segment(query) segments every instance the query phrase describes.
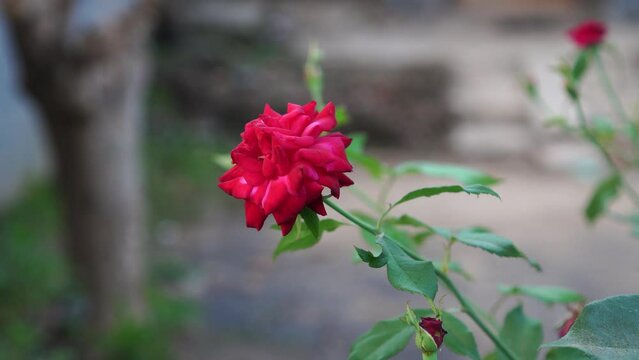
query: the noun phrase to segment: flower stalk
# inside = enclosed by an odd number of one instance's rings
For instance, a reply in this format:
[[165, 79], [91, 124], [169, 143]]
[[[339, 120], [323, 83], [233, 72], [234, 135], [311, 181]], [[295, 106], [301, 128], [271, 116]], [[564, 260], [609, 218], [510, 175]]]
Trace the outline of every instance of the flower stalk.
[[[459, 302], [462, 308], [480, 328], [491, 340], [500, 351], [510, 360], [519, 360], [512, 350], [496, 335], [479, 315], [465, 296], [461, 293], [447, 274], [436, 268], [435, 270], [438, 278], [446, 286]], [[382, 232], [377, 231], [374, 227], [344, 209], [329, 198], [324, 198], [324, 203], [354, 224], [373, 235], [383, 237], [395, 243], [406, 251], [408, 255], [417, 260], [424, 260], [417, 254], [405, 248], [401, 244]]]
[[586, 137], [599, 151], [604, 158], [609, 168], [617, 173], [621, 177], [623, 186], [624, 189], [635, 206], [639, 207], [639, 194], [629, 183], [623, 174], [621, 168], [617, 165], [609, 152], [603, 144], [601, 144], [594, 134], [590, 130], [588, 126], [585, 113], [580, 98], [576, 96], [573, 100], [577, 110], [577, 115], [580, 128]]

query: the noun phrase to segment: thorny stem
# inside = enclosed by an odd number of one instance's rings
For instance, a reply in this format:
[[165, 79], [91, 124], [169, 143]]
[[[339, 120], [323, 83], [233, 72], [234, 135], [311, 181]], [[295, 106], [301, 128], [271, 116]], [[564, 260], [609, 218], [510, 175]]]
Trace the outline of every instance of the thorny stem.
[[578, 98], [574, 100], [577, 112], [580, 128], [589, 141], [597, 148], [604, 158], [608, 166], [621, 177], [624, 189], [636, 206], [639, 207], [639, 194], [632, 188], [623, 175], [623, 173], [614, 161], [614, 160], [604, 145], [600, 143], [594, 134], [589, 130], [585, 113], [581, 102]]
[[[492, 341], [499, 350], [510, 360], [520, 360], [512, 351], [488, 326], [484, 321], [477, 313], [466, 297], [459, 291], [447, 274], [436, 268], [435, 270], [438, 277], [457, 299], [462, 308], [481, 329]], [[416, 260], [424, 260], [418, 255], [407, 249], [400, 243], [383, 233], [378, 232], [374, 227], [349, 212], [328, 198], [324, 198], [324, 203], [353, 223], [373, 235], [383, 237], [395, 243], [407, 252], [407, 254]]]

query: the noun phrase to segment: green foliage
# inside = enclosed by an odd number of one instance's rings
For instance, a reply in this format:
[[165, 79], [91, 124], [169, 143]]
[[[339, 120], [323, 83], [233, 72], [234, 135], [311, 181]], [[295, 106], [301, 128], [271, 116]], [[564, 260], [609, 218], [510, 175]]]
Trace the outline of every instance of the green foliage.
[[394, 169], [395, 175], [414, 174], [420, 174], [432, 177], [441, 178], [445, 178], [455, 180], [464, 185], [470, 185], [477, 184], [487, 186], [497, 184], [500, 180], [484, 172], [467, 167], [429, 162], [421, 161], [411, 161], [399, 164]]
[[[507, 314], [502, 328], [500, 332], [500, 336], [507, 345], [513, 350], [520, 360], [533, 360], [537, 359], [537, 351], [543, 340], [543, 331], [541, 323], [537, 320], [528, 317], [524, 314], [522, 305], [518, 305]], [[508, 359], [502, 352], [497, 351], [497, 359], [501, 360]]]
[[347, 158], [356, 165], [363, 167], [374, 179], [379, 179], [390, 171], [387, 167], [374, 157], [367, 155], [364, 151], [367, 138], [365, 134], [361, 133], [356, 133], [348, 135], [351, 137], [352, 141], [350, 145], [346, 150]]
[[546, 355], [545, 359], [548, 360], [591, 360], [593, 359], [581, 351], [577, 349], [569, 348], [552, 348]]
[[586, 218], [591, 222], [596, 221], [600, 216], [606, 212], [612, 201], [618, 197], [620, 189], [622, 185], [622, 177], [617, 173], [613, 173], [613, 174], [599, 183], [593, 193], [589, 201], [585, 211]]
[[307, 207], [305, 207], [300, 214], [303, 220], [306, 227], [315, 238], [319, 241], [320, 233], [320, 224], [318, 215], [312, 210]]
[[337, 126], [340, 127], [346, 125], [351, 122], [350, 121], [350, 116], [346, 107], [341, 105], [340, 106], [336, 106], [335, 113], [335, 117], [337, 122]]
[[570, 131], [572, 128], [567, 119], [563, 116], [557, 115], [555, 115], [548, 118], [544, 121], [544, 125], [548, 127], [556, 127], [566, 131]]
[[534, 260], [529, 258], [524, 254], [508, 239], [492, 233], [475, 229], [471, 229], [458, 232], [453, 237], [458, 241], [466, 245], [479, 248], [492, 254], [503, 257], [523, 258], [534, 268], [539, 271], [541, 271], [540, 265]]
[[310, 230], [306, 222], [302, 222], [298, 220], [295, 227], [290, 233], [283, 237], [281, 239], [273, 253], [273, 257], [274, 259], [283, 253], [296, 251], [309, 248], [313, 246], [319, 242], [324, 232], [331, 232], [345, 224], [331, 219], [323, 219], [316, 224], [317, 234]]
[[211, 157], [211, 161], [216, 165], [222, 169], [227, 170], [231, 168], [233, 166], [231, 157], [227, 154], [226, 153], [222, 154], [221, 153], [219, 154], [213, 154]]
[[500, 285], [498, 288], [502, 294], [514, 296], [519, 295], [526, 296], [548, 304], [562, 304], [582, 302], [585, 301], [585, 297], [581, 294], [566, 288], [555, 286], [516, 286]]
[[[433, 311], [426, 309], [411, 309], [407, 307], [407, 313], [403, 316], [381, 321], [376, 324], [368, 331], [360, 336], [353, 345], [348, 360], [367, 359], [389, 359], [396, 355], [405, 348], [413, 334], [421, 334], [426, 336], [416, 338], [417, 346], [424, 345], [431, 350], [436, 348], [433, 339], [418, 326], [420, 317], [433, 316]], [[451, 313], [442, 312], [442, 320], [447, 334], [444, 338], [444, 346], [455, 353], [475, 360], [480, 358], [474, 337], [467, 326]], [[432, 359], [437, 358], [435, 350]], [[432, 343], [428, 345], [428, 339]]]
[[432, 226], [428, 225], [417, 219], [409, 215], [402, 215], [401, 217], [392, 221], [396, 224], [401, 225], [406, 225], [415, 227], [419, 228], [423, 228], [429, 231], [433, 234], [435, 234], [443, 238], [448, 240], [452, 239], [453, 235], [451, 230], [445, 228]]
[[70, 290], [71, 284], [68, 270], [57, 242], [61, 230], [60, 211], [52, 184], [48, 183], [36, 183], [27, 187], [21, 200], [0, 213], [0, 359], [23, 359], [32, 358], [44, 353], [62, 353], [66, 351], [61, 344], [46, 345], [49, 340], [44, 320], [56, 302], [63, 302]]
[[[391, 222], [384, 222], [381, 226], [381, 231], [400, 243], [403, 247], [413, 251], [416, 249], [417, 242], [414, 239], [408, 232], [401, 229]], [[381, 249], [377, 242], [378, 238], [374, 235], [362, 229], [360, 232], [363, 238], [375, 252]], [[375, 227], [376, 221], [370, 216], [361, 212], [353, 212], [362, 220], [367, 223], [372, 227]]]
[[398, 201], [392, 205], [395, 206], [422, 197], [430, 197], [446, 193], [458, 193], [462, 192], [476, 195], [485, 194], [500, 198], [497, 193], [488, 187], [481, 185], [469, 185], [467, 186], [454, 185], [450, 186], [428, 187], [412, 191], [405, 195]]
[[[407, 305], [407, 311], [404, 315], [376, 323], [370, 330], [359, 336], [352, 346], [348, 359], [353, 360], [365, 359], [366, 360], [382, 360], [389, 359], [396, 355], [405, 348], [414, 333], [426, 333], [418, 327], [419, 318], [424, 317], [433, 316], [433, 311], [426, 309], [410, 309]], [[416, 339], [417, 342], [425, 339]], [[428, 359], [436, 359], [436, 354], [435, 357]], [[432, 337], [429, 341], [433, 342]]]
[[609, 359], [622, 360], [634, 360], [639, 358], [639, 295], [620, 295], [589, 303], [585, 307], [567, 335], [556, 341], [544, 345], [544, 347], [559, 348], [569, 348], [581, 350], [593, 359], [605, 360]]
[[415, 332], [412, 326], [406, 323], [399, 318], [384, 320], [377, 323], [368, 331], [358, 337], [353, 345], [348, 360], [385, 360], [393, 357], [404, 349]]
[[383, 238], [378, 241], [381, 246], [386, 257], [387, 275], [388, 279], [392, 286], [399, 290], [423, 295], [431, 299], [434, 298], [437, 292], [437, 277], [433, 263], [429, 261], [419, 260], [412, 257], [402, 248], [398, 244]]
[[474, 336], [470, 330], [463, 321], [460, 320], [450, 312], [442, 312], [441, 317], [442, 323], [444, 324], [444, 328], [448, 333], [444, 338], [444, 344], [450, 351], [474, 360], [479, 360], [480, 356]]
[[[77, 355], [69, 342], [75, 343], [89, 341], [81, 324], [85, 300], [72, 279], [60, 246], [61, 226], [61, 213], [55, 189], [51, 183], [43, 182], [26, 187], [24, 195], [16, 203], [0, 213], [0, 308], [0, 359], [76, 359]], [[154, 132], [148, 140], [145, 154], [151, 218], [155, 220], [168, 218], [180, 220], [189, 217], [206, 198], [205, 194], [212, 193], [211, 180], [216, 177], [212, 172], [210, 155], [214, 147], [211, 141], [196, 135], [192, 132], [172, 127], [165, 132]], [[184, 270], [177, 267], [157, 267], [154, 263], [151, 274], [149, 322], [142, 324], [124, 321], [106, 339], [97, 339], [116, 359], [171, 358], [171, 337], [195, 311], [196, 305], [180, 298], [173, 299], [162, 295], [163, 282], [179, 280]], [[63, 340], [50, 338], [61, 331], [66, 334]], [[161, 349], [162, 356], [155, 349]]]
[[593, 54], [592, 48], [587, 48], [581, 51], [580, 51], [576, 58], [570, 74], [571, 80], [576, 83], [580, 83], [583, 77], [587, 71], [589, 67]]
[[198, 317], [198, 309], [194, 302], [180, 298], [170, 297], [157, 290], [151, 290], [148, 296], [150, 305], [149, 318], [141, 322], [127, 318], [120, 319], [111, 331], [101, 341], [101, 346], [107, 360], [135, 360], [156, 359], [160, 360], [173, 358], [171, 344], [168, 340], [187, 324], [195, 322]]
[[529, 77], [526, 77], [522, 79], [521, 84], [524, 91], [529, 98], [534, 101], [538, 101], [540, 97], [538, 88], [534, 80]]
[[381, 268], [387, 264], [387, 258], [386, 254], [382, 251], [377, 257], [372, 252], [362, 249], [358, 247], [355, 247], [356, 252], [360, 259], [371, 267], [374, 268]]

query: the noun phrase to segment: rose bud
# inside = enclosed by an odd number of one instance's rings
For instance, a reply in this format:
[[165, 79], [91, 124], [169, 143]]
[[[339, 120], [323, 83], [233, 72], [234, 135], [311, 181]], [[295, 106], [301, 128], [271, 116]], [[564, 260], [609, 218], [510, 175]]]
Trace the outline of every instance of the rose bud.
[[440, 348], [443, 342], [444, 337], [447, 333], [442, 326], [442, 321], [436, 318], [430, 317], [423, 317], [418, 325], [423, 329], [432, 337], [436, 344], [438, 349]]
[[607, 30], [605, 24], [597, 21], [586, 21], [572, 28], [568, 31], [568, 35], [577, 46], [581, 48], [585, 48], [598, 45], [604, 40]]
[[565, 336], [567, 334], [574, 324], [576, 320], [580, 314], [580, 310], [578, 309], [571, 309], [571, 313], [570, 317], [565, 320], [559, 328], [558, 331], [558, 337], [561, 338]]
[[286, 114], [280, 114], [266, 105], [262, 114], [245, 125], [245, 130], [241, 135], [242, 141], [231, 153], [233, 167], [220, 177], [218, 186], [229, 195], [245, 201], [246, 227], [261, 229], [267, 216], [272, 213], [284, 236], [288, 234], [293, 226], [299, 213], [307, 206], [320, 215], [326, 215], [321, 193], [325, 187], [329, 188], [332, 195], [339, 198], [341, 187], [352, 185], [353, 181], [343, 173], [352, 171], [352, 166], [347, 159], [345, 149], [351, 144], [351, 139], [337, 132], [328, 134], [336, 125], [334, 104], [329, 103], [318, 113], [315, 108], [317, 103], [311, 102], [305, 105], [289, 104]]

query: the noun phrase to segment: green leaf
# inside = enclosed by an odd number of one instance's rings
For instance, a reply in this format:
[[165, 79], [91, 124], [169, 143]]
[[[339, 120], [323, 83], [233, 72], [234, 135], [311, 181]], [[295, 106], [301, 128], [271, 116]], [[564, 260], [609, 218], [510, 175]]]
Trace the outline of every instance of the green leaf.
[[[388, 235], [409, 250], [416, 250], [416, 243], [409, 233], [397, 227], [392, 222], [385, 222], [382, 226], [382, 232]], [[360, 233], [364, 239], [373, 248], [380, 246], [377, 243], [377, 237], [365, 230], [361, 229]], [[376, 226], [376, 220], [370, 216], [361, 212], [355, 211], [352, 213], [375, 228]]]
[[437, 290], [437, 278], [433, 263], [429, 261], [413, 259], [410, 255], [395, 242], [383, 238], [378, 240], [387, 258], [387, 277], [392, 286], [399, 290], [424, 295], [431, 299], [435, 297]]
[[312, 234], [314, 236], [319, 239], [320, 234], [319, 225], [319, 220], [318, 216], [314, 211], [307, 207], [305, 207], [300, 214], [306, 226]]
[[585, 301], [585, 297], [581, 294], [566, 288], [555, 286], [514, 286], [500, 285], [498, 288], [502, 294], [511, 295], [522, 295], [530, 297], [548, 304], [567, 303], [572, 303]]
[[585, 215], [589, 222], [595, 222], [602, 214], [606, 212], [611, 202], [618, 196], [622, 183], [622, 177], [617, 173], [613, 173], [612, 175], [600, 182], [591, 197], [585, 211]]
[[232, 160], [229, 154], [225, 153], [223, 154], [215, 154], [211, 155], [211, 161], [215, 164], [221, 168], [226, 170], [231, 168], [233, 166], [232, 161]]
[[396, 219], [388, 219], [393, 223], [399, 225], [405, 225], [420, 228], [426, 229], [431, 232], [438, 235], [443, 238], [448, 240], [452, 239], [452, 231], [448, 229], [440, 227], [431, 226], [409, 215], [403, 215]]
[[463, 321], [460, 320], [452, 314], [448, 312], [442, 312], [442, 322], [445, 329], [448, 333], [444, 338], [444, 345], [451, 351], [457, 354], [462, 355], [474, 360], [479, 360], [480, 357], [475, 339], [473, 334]]
[[485, 355], [482, 359], [485, 360], [497, 360], [497, 355], [496, 351], [493, 351]]
[[522, 86], [524, 90], [530, 99], [534, 101], [539, 101], [539, 93], [538, 88], [535, 82], [532, 78], [528, 77], [524, 77], [522, 80]]
[[635, 360], [639, 358], [639, 295], [623, 295], [611, 297], [587, 304], [566, 336], [556, 341], [543, 345], [544, 347], [561, 348], [571, 348], [580, 350], [595, 359]]
[[555, 70], [563, 77], [566, 82], [571, 81], [572, 75], [572, 69], [573, 67], [564, 60], [560, 63], [560, 64], [555, 67]]
[[380, 268], [386, 265], [387, 261], [387, 257], [383, 251], [379, 256], [375, 256], [374, 254], [369, 251], [359, 248], [360, 247], [355, 247], [357, 254], [362, 261], [369, 264], [370, 267], [375, 268]]
[[455, 239], [461, 243], [469, 246], [478, 248], [501, 257], [523, 258], [534, 268], [539, 271], [541, 271], [540, 265], [534, 260], [529, 258], [516, 247], [511, 240], [489, 232], [472, 230], [466, 230], [460, 232], [455, 235]]
[[548, 360], [592, 360], [592, 358], [588, 356], [580, 350], [569, 348], [552, 348], [546, 355], [545, 359]]
[[[543, 340], [543, 331], [541, 322], [535, 319], [525, 316], [522, 305], [518, 305], [506, 315], [505, 321], [500, 333], [500, 337], [509, 348], [518, 356], [520, 360], [535, 360], [537, 357], [537, 351]], [[503, 360], [508, 359], [499, 349], [497, 353], [499, 360]]]
[[592, 55], [592, 51], [589, 49], [585, 49], [580, 51], [578, 55], [572, 68], [571, 75], [572, 79], [575, 83], [579, 83], [588, 69]]
[[433, 177], [453, 179], [465, 185], [479, 184], [480, 185], [492, 185], [498, 183], [499, 180], [484, 172], [472, 168], [446, 164], [441, 164], [429, 162], [413, 161], [398, 164], [394, 169], [395, 174], [399, 175], [410, 174], [420, 174]]
[[407, 324], [398, 318], [381, 321], [374, 325], [370, 330], [358, 337], [353, 345], [348, 360], [385, 360], [393, 357], [404, 349], [413, 335], [415, 331], [412, 326]]
[[357, 153], [361, 154], [364, 153], [366, 143], [367, 139], [367, 135], [364, 133], [352, 133], [347, 136], [352, 139], [351, 143], [347, 149], [347, 152], [353, 153]]
[[365, 134], [359, 133], [350, 134], [352, 141], [348, 148], [346, 149], [346, 153], [349, 160], [356, 165], [362, 166], [372, 177], [378, 179], [388, 172], [387, 167], [375, 158], [364, 153], [365, 145], [367, 138]]
[[557, 127], [563, 130], [570, 130], [571, 126], [568, 121], [564, 116], [556, 115], [555, 115], [544, 120], [544, 126], [551, 127]]
[[467, 186], [453, 185], [451, 186], [429, 187], [416, 190], [408, 193], [393, 205], [394, 206], [422, 197], [430, 197], [445, 193], [457, 193], [464, 192], [468, 194], [476, 194], [474, 195], [486, 194], [500, 198], [497, 193], [488, 187], [481, 185], [469, 185]]
[[321, 237], [324, 232], [332, 232], [344, 224], [338, 221], [331, 219], [325, 219], [320, 221], [318, 227], [319, 229], [317, 237], [312, 233], [305, 223], [301, 223], [301, 227], [299, 231], [295, 228], [287, 235], [281, 238], [281, 239], [273, 253], [273, 259], [275, 259], [281, 254], [285, 252], [291, 252], [309, 248], [318, 243]]
[[386, 167], [380, 161], [373, 157], [362, 153], [351, 153], [347, 151], [347, 156], [349, 160], [357, 165], [362, 166], [372, 177], [377, 179], [382, 177], [387, 171]]
[[337, 127], [347, 125], [350, 121], [350, 116], [345, 106], [340, 105], [336, 107], [335, 113], [335, 117], [337, 121]]

